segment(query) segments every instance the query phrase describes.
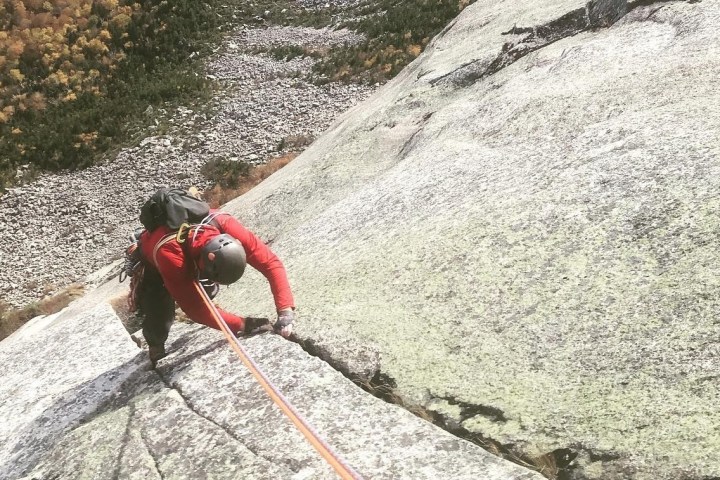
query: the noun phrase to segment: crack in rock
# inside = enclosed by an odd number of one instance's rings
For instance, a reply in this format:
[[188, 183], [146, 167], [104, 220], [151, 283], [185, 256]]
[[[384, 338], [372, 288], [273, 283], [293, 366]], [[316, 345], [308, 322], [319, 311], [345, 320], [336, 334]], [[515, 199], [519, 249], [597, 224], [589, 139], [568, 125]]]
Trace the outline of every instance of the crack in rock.
[[162, 480], [165, 478], [162, 473], [159, 467], [158, 461], [149, 446], [148, 443], [143, 434], [142, 429], [138, 429], [138, 435], [142, 443], [150, 458], [152, 459], [155, 470], [160, 478]]
[[[122, 461], [127, 445], [130, 441], [130, 433], [132, 420], [135, 414], [135, 409], [134, 405], [130, 404], [128, 405], [129, 411], [128, 417], [127, 419], [124, 433], [122, 438], [121, 445], [117, 457], [115, 470], [112, 478], [119, 478], [120, 472], [122, 468]], [[157, 468], [157, 465], [154, 458], [153, 459]], [[147, 451], [147, 445], [145, 445], [146, 449]], [[153, 456], [150, 454], [151, 458]], [[161, 474], [158, 472], [159, 476]]]
[[627, 13], [627, 0], [594, 0], [587, 3], [585, 7], [574, 10], [544, 25], [532, 27], [519, 27], [515, 26], [501, 34], [506, 35], [522, 35], [521, 39], [504, 43], [498, 56], [484, 68], [478, 64], [480, 60], [452, 72], [431, 82], [432, 86], [447, 78], [455, 87], [466, 87], [505, 68], [530, 53], [560, 40], [577, 34], [594, 27], [609, 27]]
[[[569, 479], [572, 470], [576, 468], [573, 462], [579, 453], [577, 449], [559, 448], [536, 457], [531, 457], [515, 450], [514, 445], [504, 445], [493, 439], [476, 432], [471, 432], [456, 422], [450, 421], [446, 416], [422, 406], [408, 403], [397, 391], [397, 383], [394, 378], [381, 371], [379, 364], [371, 377], [357, 374], [350, 369], [344, 359], [340, 358], [318, 345], [311, 339], [300, 339], [294, 336], [288, 339], [299, 345], [306, 353], [323, 361], [368, 393], [390, 404], [398, 406], [431, 423], [457, 437], [472, 443], [511, 462], [541, 471], [548, 462], [556, 467], [558, 474], [556, 478], [560, 480]], [[452, 397], [433, 397], [461, 407], [461, 421], [477, 415], [482, 415], [498, 422], [506, 422], [507, 419], [501, 409], [486, 405], [479, 405], [461, 401]]]
[[[504, 43], [498, 56], [488, 64], [481, 59], [475, 60], [464, 64], [450, 72], [430, 82], [432, 86], [439, 84], [447, 84], [457, 87], [466, 87], [484, 78], [494, 74], [530, 53], [560, 40], [594, 28], [608, 28], [625, 16], [628, 12], [640, 7], [654, 4], [671, 2], [676, 0], [638, 0], [632, 3], [625, 0], [592, 0], [583, 7], [572, 11], [546, 24], [537, 26], [514, 26], [502, 34], [522, 37]], [[651, 16], [660, 8], [651, 12]], [[693, 2], [698, 0], [688, 0]]]
[[415, 130], [404, 144], [398, 154], [398, 159], [402, 159], [406, 158], [408, 154], [416, 144], [416, 138], [418, 134], [422, 132], [422, 127], [420, 127], [416, 130]]
[[180, 387], [171, 383], [159, 372], [157, 372], [158, 375], [167, 388], [173, 390], [178, 393], [183, 402], [188, 409], [195, 414], [200, 417], [219, 428], [226, 433], [236, 441], [242, 445], [255, 455], [258, 456], [257, 452], [249, 447], [231, 431], [214, 420], [200, 412], [185, 395]]
[[500, 422], [504, 423], [508, 420], [505, 416], [503, 411], [499, 408], [487, 405], [469, 403], [461, 401], [454, 397], [445, 396], [447, 397], [434, 397], [446, 401], [448, 404], [460, 407], [460, 423], [470, 418], [480, 415], [488, 418], [496, 422]]
[[410, 136], [403, 145], [399, 153], [397, 158], [402, 159], [406, 158], [410, 151], [414, 148], [417, 143], [417, 135], [422, 132], [425, 126], [434, 113], [435, 112], [426, 112], [417, 122], [418, 127]]
[[613, 452], [602, 451], [598, 451], [588, 447], [583, 447], [582, 449], [586, 454], [587, 452], [590, 462], [596, 462], [601, 461], [605, 462], [618, 460], [622, 458], [620, 454]]
[[[275, 459], [264, 455], [256, 449], [242, 441], [236, 434], [224, 426], [202, 413], [193, 405], [191, 400], [185, 395], [180, 387], [169, 382], [161, 373], [157, 372], [158, 375], [167, 388], [174, 390], [180, 397], [187, 408], [196, 415], [219, 428], [244, 448], [250, 452], [255, 456], [263, 459], [273, 464], [277, 463]], [[304, 465], [291, 461], [283, 462], [283, 466], [287, 468], [294, 473], [301, 473], [304, 467]]]
[[[323, 361], [335, 370], [350, 380], [357, 384], [361, 384], [371, 382], [379, 374], [380, 366], [379, 352], [373, 348], [361, 346], [353, 349], [349, 353], [347, 349], [339, 351], [331, 351], [326, 346], [319, 344], [312, 338], [307, 338], [301, 339], [295, 336], [291, 336], [289, 340], [299, 345], [306, 353]], [[358, 370], [358, 366], [362, 366], [362, 370]]]

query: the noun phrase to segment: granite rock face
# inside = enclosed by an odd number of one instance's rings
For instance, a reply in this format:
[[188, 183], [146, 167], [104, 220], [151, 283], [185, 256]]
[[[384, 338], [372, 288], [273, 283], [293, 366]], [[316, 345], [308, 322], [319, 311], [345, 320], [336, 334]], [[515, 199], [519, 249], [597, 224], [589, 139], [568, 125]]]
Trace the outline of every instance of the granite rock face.
[[[481, 434], [532, 456], [566, 447], [580, 454], [567, 477], [579, 479], [706, 479], [720, 476], [717, 356], [720, 352], [720, 264], [717, 260], [717, 232], [720, 227], [720, 90], [715, 86], [720, 70], [720, 2], [521, 1], [481, 0], [466, 9], [413, 64], [363, 104], [343, 116], [299, 158], [226, 208], [266, 240], [285, 262], [299, 307], [295, 339], [351, 377], [384, 379], [405, 402], [436, 412], [458, 430]], [[332, 478], [333, 474], [263, 395], [216, 333], [198, 326], [175, 325], [168, 347], [170, 354], [154, 372], [105, 303], [91, 295], [57, 316], [37, 319], [0, 344], [0, 359], [7, 370], [0, 385], [0, 478], [189, 478], [206, 471], [214, 478]], [[243, 342], [271, 377], [345, 459], [367, 478], [538, 478], [361, 391], [328, 364], [276, 336], [264, 335]], [[267, 281], [253, 271], [217, 298], [225, 306], [245, 315], [274, 315]]]
[[[441, 413], [452, 423], [532, 454], [566, 447], [580, 453], [571, 475], [577, 478], [632, 479], [712, 478], [720, 476], [717, 356], [720, 352], [720, 265], [716, 238], [720, 223], [720, 91], [715, 83], [720, 73], [720, 2], [520, 2], [481, 0], [468, 7], [408, 68], [364, 103], [344, 115], [296, 161], [226, 207], [271, 244], [287, 266], [300, 312], [296, 335], [333, 362], [365, 378], [381, 373], [407, 401]], [[273, 312], [264, 278], [250, 274], [221, 298], [227, 306], [249, 315]]]
[[146, 360], [107, 304], [87, 309], [79, 319], [71, 309], [52, 316], [37, 318], [0, 343], [0, 356], [4, 370], [0, 391], [0, 410], [3, 420], [0, 430], [0, 478], [16, 478], [40, 459], [49, 448], [91, 414], [110, 397], [117, 393], [122, 383], [142, 369]]
[[[6, 371], [0, 384], [0, 479], [196, 479], [334, 479], [336, 474], [271, 401], [217, 331], [199, 325], [176, 323], [167, 345], [168, 355], [152, 370], [145, 350], [140, 350], [107, 302], [118, 293], [117, 283], [103, 285], [56, 316], [36, 318], [0, 344], [0, 360]], [[471, 443], [450, 434], [400, 408], [369, 395], [321, 359], [309, 355], [297, 345], [271, 333], [242, 340], [244, 346], [277, 387], [331, 447], [364, 478], [465, 479], [540, 480], [542, 476], [494, 456]]]

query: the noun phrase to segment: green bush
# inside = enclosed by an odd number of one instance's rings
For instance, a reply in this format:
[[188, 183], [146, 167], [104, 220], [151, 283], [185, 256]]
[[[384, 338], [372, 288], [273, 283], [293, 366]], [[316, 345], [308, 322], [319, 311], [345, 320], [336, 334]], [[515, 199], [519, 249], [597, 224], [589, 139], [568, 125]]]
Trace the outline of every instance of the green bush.
[[222, 1], [224, 8], [235, 15], [238, 23], [265, 25], [271, 24], [289, 26], [301, 26], [317, 28], [327, 27], [333, 24], [333, 19], [344, 12], [342, 8], [333, 6], [320, 8], [304, 8], [292, 0], [255, 0], [251, 2], [236, 1], [238, 9]]
[[241, 161], [234, 161], [218, 158], [214, 158], [209, 161], [202, 167], [201, 172], [206, 178], [215, 184], [227, 189], [237, 188], [242, 178], [247, 177], [250, 171], [250, 165]]

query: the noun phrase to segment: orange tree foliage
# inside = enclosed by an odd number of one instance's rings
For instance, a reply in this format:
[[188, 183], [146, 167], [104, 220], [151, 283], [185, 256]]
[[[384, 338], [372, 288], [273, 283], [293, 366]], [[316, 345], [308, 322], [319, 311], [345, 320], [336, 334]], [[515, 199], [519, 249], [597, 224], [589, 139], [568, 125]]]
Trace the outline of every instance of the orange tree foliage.
[[12, 0], [0, 5], [0, 23], [3, 27], [0, 38], [0, 122], [7, 123], [18, 111], [46, 109], [48, 102], [77, 100], [77, 92], [89, 91], [94, 95], [101, 95], [100, 87], [126, 57], [123, 41], [130, 35], [127, 31], [132, 14], [140, 10], [140, 4], [120, 5], [118, 0], [53, 0]]
[[43, 170], [85, 167], [119, 135], [125, 121], [152, 103], [157, 103], [200, 88], [202, 83], [194, 73], [190, 75], [189, 54], [193, 49], [192, 41], [214, 26], [209, 4], [195, 0], [47, 0], [4, 0], [0, 5], [0, 189], [9, 183], [17, 166], [25, 163]]

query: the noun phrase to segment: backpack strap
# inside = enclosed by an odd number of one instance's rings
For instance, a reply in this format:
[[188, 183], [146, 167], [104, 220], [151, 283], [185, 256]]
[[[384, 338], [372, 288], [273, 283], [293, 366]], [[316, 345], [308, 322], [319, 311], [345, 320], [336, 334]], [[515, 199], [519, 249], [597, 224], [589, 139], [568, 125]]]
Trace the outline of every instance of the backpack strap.
[[153, 250], [152, 260], [155, 267], [157, 268], [157, 254], [160, 248], [171, 241], [176, 239], [177, 233], [175, 232], [171, 232], [162, 237], [160, 241], [157, 242]]

